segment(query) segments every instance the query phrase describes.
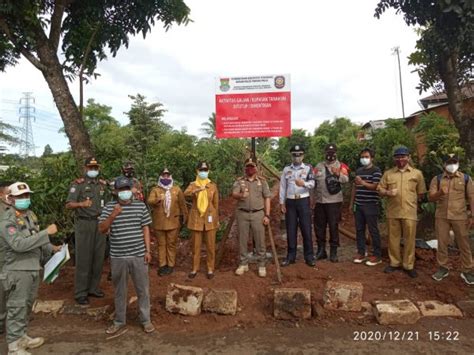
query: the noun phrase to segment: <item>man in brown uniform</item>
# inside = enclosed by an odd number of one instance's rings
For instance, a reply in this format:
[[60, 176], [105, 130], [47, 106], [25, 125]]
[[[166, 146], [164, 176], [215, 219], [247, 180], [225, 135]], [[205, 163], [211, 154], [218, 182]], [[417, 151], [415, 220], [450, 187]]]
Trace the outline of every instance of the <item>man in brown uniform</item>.
[[[418, 198], [421, 198], [426, 191], [425, 181], [420, 170], [414, 168], [409, 165], [409, 150], [405, 147], [400, 147], [395, 150], [394, 155], [394, 161], [396, 166], [386, 171], [383, 176], [377, 188], [381, 196], [388, 196], [386, 211], [389, 243], [388, 253], [389, 252], [390, 265], [384, 269], [384, 273], [390, 273], [400, 269], [401, 265], [409, 277], [416, 278], [417, 274], [414, 268], [415, 258], [415, 247], [417, 216], [417, 204]], [[403, 262], [400, 251], [400, 240], [403, 235], [404, 239], [404, 245]]]
[[[448, 245], [450, 241], [449, 230], [453, 230], [460, 253], [462, 270], [461, 277], [468, 285], [474, 285], [474, 275], [472, 272], [472, 257], [469, 239], [469, 229], [473, 224], [472, 210], [474, 212], [474, 191], [472, 179], [468, 175], [458, 171], [459, 167], [459, 158], [453, 154], [449, 154], [445, 159], [443, 173], [433, 178], [430, 184], [429, 195], [429, 200], [437, 203], [435, 218], [435, 229], [438, 242], [437, 255], [437, 259], [439, 266], [438, 271], [431, 276], [435, 281], [440, 281], [449, 275], [448, 260]], [[469, 202], [471, 217], [468, 216], [468, 212], [466, 206]]]
[[192, 206], [189, 214], [187, 226], [192, 232], [193, 248], [193, 269], [188, 275], [189, 278], [195, 278], [200, 267], [201, 249], [202, 239], [205, 238], [207, 253], [207, 278], [211, 280], [214, 276], [215, 256], [215, 247], [216, 233], [219, 226], [218, 204], [219, 200], [217, 185], [208, 179], [209, 165], [206, 161], [198, 162], [197, 169], [197, 176], [195, 181], [190, 183], [184, 193], [185, 197], [192, 198]]
[[161, 173], [158, 182], [158, 186], [152, 189], [147, 201], [152, 210], [153, 227], [158, 240], [159, 264], [158, 276], [163, 276], [173, 273], [176, 257], [176, 244], [179, 232], [181, 226], [180, 217], [182, 217], [185, 224], [186, 222], [188, 213], [183, 192], [179, 187], [175, 185], [169, 170], [166, 167]]
[[270, 212], [270, 201], [271, 193], [267, 182], [264, 178], [257, 175], [257, 166], [254, 159], [250, 158], [245, 161], [245, 176], [238, 178], [233, 186], [232, 197], [238, 200], [237, 207], [237, 220], [239, 233], [240, 247], [240, 264], [234, 273], [239, 276], [249, 270], [248, 265], [248, 245], [249, 229], [251, 228], [254, 239], [256, 243], [256, 248], [258, 256], [258, 274], [261, 278], [266, 276], [265, 259], [266, 250], [264, 225], [268, 224], [270, 220], [269, 216]]

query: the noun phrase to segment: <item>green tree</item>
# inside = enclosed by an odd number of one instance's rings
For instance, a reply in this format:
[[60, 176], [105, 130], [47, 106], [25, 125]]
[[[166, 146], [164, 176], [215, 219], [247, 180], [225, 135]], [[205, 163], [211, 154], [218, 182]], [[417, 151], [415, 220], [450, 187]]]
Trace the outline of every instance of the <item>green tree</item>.
[[127, 1], [105, 0], [50, 0], [40, 1], [18, 0], [2, 0], [0, 4], [0, 70], [4, 71], [7, 66], [16, 65], [21, 55], [41, 72], [50, 89], [61, 117], [76, 160], [80, 166], [86, 157], [92, 155], [92, 145], [85, 126], [65, 78], [72, 79], [79, 73], [93, 78], [99, 61], [106, 59], [108, 53], [114, 57], [122, 46], [128, 47], [130, 36], [141, 34], [145, 37], [157, 21], [162, 22], [165, 28], [169, 29], [173, 23], [187, 24], [190, 10], [182, 0], [161, 1], [157, 0], [131, 0]]
[[448, 99], [448, 107], [460, 135], [460, 142], [465, 150], [466, 156], [471, 165], [474, 163], [474, 113], [463, 105], [463, 96], [461, 88], [472, 80], [474, 61], [474, 4], [472, 0], [442, 0], [430, 1], [408, 0], [380, 0], [375, 10], [375, 15], [378, 19], [389, 8], [394, 8], [397, 13], [402, 13], [408, 26], [421, 26], [419, 33], [420, 37], [417, 42], [416, 51], [409, 56], [410, 64], [415, 65], [420, 78], [419, 92], [434, 88], [443, 88], [446, 92]]
[[5, 150], [6, 150], [6, 147], [2, 144], [16, 145], [19, 143], [19, 139], [14, 134], [18, 133], [18, 129], [6, 123], [0, 121], [0, 151]]
[[282, 137], [278, 139], [278, 147], [274, 151], [274, 159], [276, 166], [277, 170], [282, 170], [285, 166], [291, 162], [290, 150], [292, 146], [297, 145], [301, 145], [305, 150], [305, 161], [311, 162], [311, 137], [306, 130], [302, 129], [293, 129], [291, 136], [287, 137]]
[[126, 114], [130, 120], [131, 134], [129, 144], [133, 149], [131, 158], [138, 163], [138, 168], [142, 175], [146, 187], [148, 184], [148, 168], [152, 161], [151, 149], [159, 140], [164, 134], [171, 131], [171, 127], [162, 121], [162, 117], [166, 111], [161, 103], [148, 103], [143, 95], [138, 94], [135, 96], [129, 95], [133, 102], [130, 110]]
[[49, 144], [47, 144], [44, 148], [44, 150], [42, 156], [43, 157], [51, 156], [53, 154], [53, 150]]

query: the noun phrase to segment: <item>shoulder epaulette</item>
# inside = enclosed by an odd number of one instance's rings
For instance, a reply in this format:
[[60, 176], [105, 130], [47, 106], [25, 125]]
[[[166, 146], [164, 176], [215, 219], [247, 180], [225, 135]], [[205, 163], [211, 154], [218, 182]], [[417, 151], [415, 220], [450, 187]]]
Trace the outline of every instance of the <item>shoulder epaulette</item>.
[[246, 177], [243, 176], [239, 176], [241, 177], [237, 177], [237, 180], [242, 180]]
[[266, 181], [266, 178], [264, 176], [258, 175], [257, 178], [263, 181]]

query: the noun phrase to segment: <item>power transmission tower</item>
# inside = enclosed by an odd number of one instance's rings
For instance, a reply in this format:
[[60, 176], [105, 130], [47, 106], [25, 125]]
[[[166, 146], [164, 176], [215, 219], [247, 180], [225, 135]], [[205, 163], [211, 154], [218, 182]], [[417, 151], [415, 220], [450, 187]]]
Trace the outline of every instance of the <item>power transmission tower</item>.
[[401, 102], [403, 118], [405, 118], [404, 101], [403, 97], [402, 78], [400, 60], [400, 50], [399, 46], [397, 46], [392, 48], [392, 54], [397, 56], [398, 64], [399, 78], [400, 90]]
[[20, 146], [20, 150], [19, 154], [23, 157], [27, 157], [35, 154], [35, 147], [34, 142], [33, 131], [32, 127], [31, 120], [36, 120], [35, 115], [35, 108], [34, 106], [35, 100], [31, 92], [25, 92], [23, 97], [19, 100], [20, 107], [19, 110], [19, 121], [23, 120], [23, 129], [21, 137]]

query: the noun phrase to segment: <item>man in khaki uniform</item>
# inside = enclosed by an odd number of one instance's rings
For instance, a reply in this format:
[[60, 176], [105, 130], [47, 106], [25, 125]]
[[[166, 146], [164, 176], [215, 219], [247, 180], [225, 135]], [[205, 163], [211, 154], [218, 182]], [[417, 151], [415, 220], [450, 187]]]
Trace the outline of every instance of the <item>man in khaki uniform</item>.
[[32, 307], [37, 295], [40, 279], [40, 270], [42, 265], [50, 255], [53, 250], [57, 250], [61, 247], [54, 247], [50, 244], [49, 235], [57, 233], [57, 228], [54, 224], [40, 231], [37, 217], [30, 209], [30, 196], [32, 192], [26, 183], [16, 182], [9, 187], [9, 198], [12, 206], [7, 208], [0, 221], [0, 235], [5, 247], [5, 258], [1, 282], [7, 296], [6, 306], [7, 310], [6, 329], [7, 333], [6, 338], [8, 345], [9, 354], [28, 354], [27, 349], [37, 348], [45, 342], [42, 337], [32, 338], [27, 335], [27, 327]]
[[[425, 181], [420, 170], [416, 169], [409, 165], [409, 150], [405, 147], [400, 147], [395, 150], [394, 155], [394, 161], [396, 166], [386, 171], [383, 176], [377, 188], [381, 196], [387, 196], [387, 201], [386, 210], [389, 245], [389, 253], [390, 265], [384, 269], [384, 273], [391, 273], [403, 267], [404, 271], [412, 278], [416, 278], [417, 274], [414, 268], [415, 258], [415, 247], [417, 216], [417, 207], [418, 199], [421, 198], [426, 191]], [[404, 239], [404, 251], [402, 260], [400, 249], [400, 240], [403, 235]]]
[[173, 273], [176, 257], [176, 243], [181, 225], [180, 218], [186, 223], [188, 213], [184, 196], [182, 191], [179, 186], [175, 185], [171, 173], [166, 167], [161, 173], [158, 182], [158, 186], [152, 189], [147, 201], [152, 210], [153, 227], [158, 240], [159, 264], [158, 276], [163, 276]]
[[237, 207], [237, 220], [239, 233], [240, 247], [240, 264], [234, 273], [239, 276], [249, 270], [248, 265], [248, 240], [250, 227], [256, 244], [256, 248], [258, 256], [258, 274], [261, 278], [266, 276], [265, 259], [266, 249], [264, 225], [268, 225], [270, 212], [270, 201], [271, 193], [267, 182], [264, 178], [257, 175], [257, 166], [254, 158], [250, 158], [245, 161], [245, 176], [238, 178], [233, 186], [232, 193], [232, 197], [238, 200]]
[[201, 249], [202, 239], [205, 239], [207, 254], [207, 278], [211, 280], [214, 276], [215, 258], [215, 249], [216, 233], [219, 226], [218, 204], [219, 200], [217, 185], [208, 178], [209, 170], [209, 164], [204, 161], [200, 161], [196, 168], [197, 176], [195, 181], [189, 184], [184, 193], [186, 198], [192, 198], [192, 206], [189, 214], [187, 226], [192, 232], [193, 248], [193, 269], [187, 276], [192, 279], [195, 278], [200, 267]]
[[[429, 195], [429, 200], [437, 203], [435, 218], [435, 229], [438, 242], [437, 255], [437, 259], [439, 266], [438, 271], [431, 276], [435, 281], [440, 281], [449, 275], [448, 260], [448, 245], [450, 241], [449, 230], [453, 230], [460, 253], [461, 259], [461, 278], [469, 285], [474, 285], [474, 275], [472, 272], [472, 255], [469, 240], [469, 229], [473, 224], [472, 210], [474, 212], [474, 191], [472, 179], [468, 175], [458, 171], [459, 167], [459, 158], [453, 154], [449, 154], [445, 159], [443, 173], [433, 178], [430, 184]], [[466, 206], [469, 202], [471, 215], [469, 218]]]

